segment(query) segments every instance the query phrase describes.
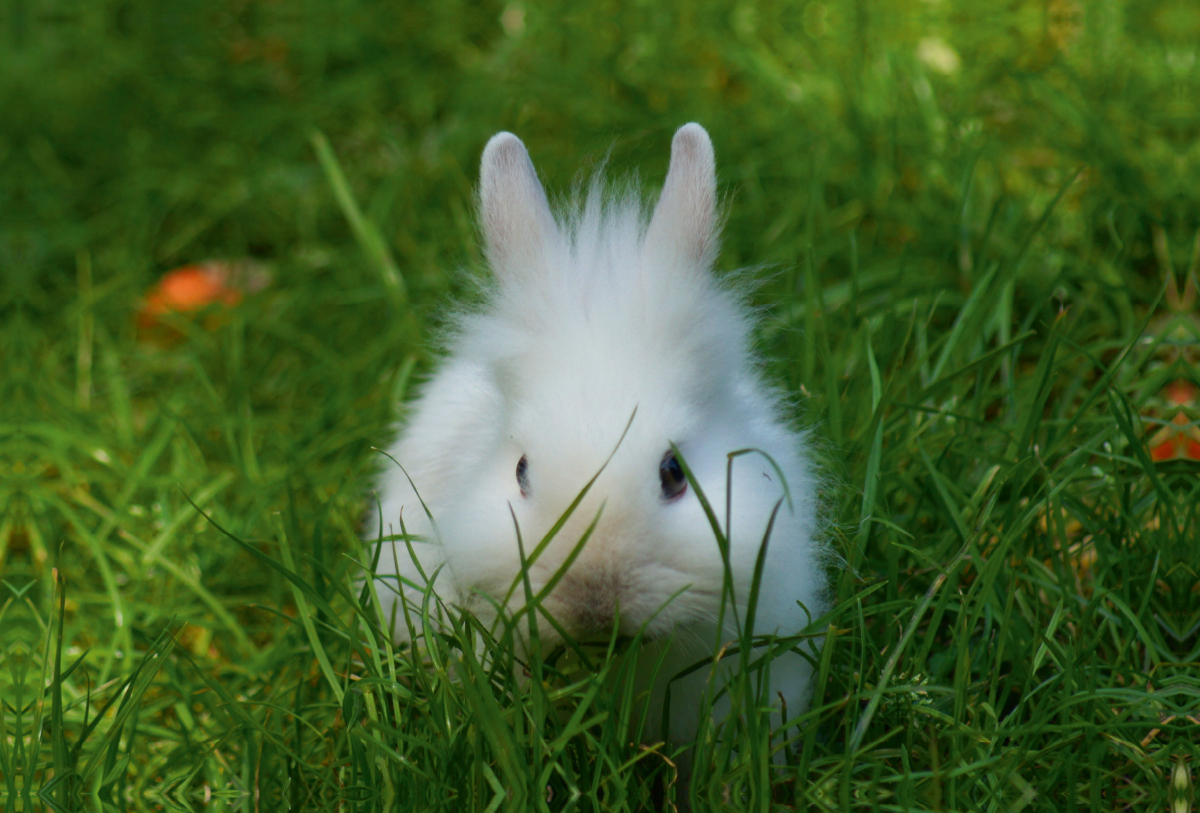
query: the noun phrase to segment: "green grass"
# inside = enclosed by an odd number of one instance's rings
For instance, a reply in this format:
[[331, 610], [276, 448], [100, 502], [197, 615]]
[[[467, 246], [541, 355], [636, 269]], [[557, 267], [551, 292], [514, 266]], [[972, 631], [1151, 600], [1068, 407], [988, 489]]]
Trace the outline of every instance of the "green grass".
[[[1200, 17], [1189, 2], [925, 3], [438, 3], [14, 3], [0, 12], [0, 735], [0, 798], [5, 810], [480, 810], [647, 810], [678, 794], [670, 747], [639, 748], [627, 674], [636, 652], [589, 651], [539, 666], [544, 680], [516, 681], [503, 635], [486, 661], [449, 641], [415, 665], [380, 635], [357, 583], [360, 518], [396, 406], [429, 371], [440, 312], [480, 266], [471, 201], [479, 151], [492, 132], [510, 128], [524, 139], [551, 192], [567, 192], [581, 165], [662, 182], [673, 128], [697, 119], [712, 133], [729, 214], [720, 266], [757, 268], [761, 354], [821, 443], [835, 546], [843, 557], [810, 707], [769, 740], [747, 686], [737, 693], [747, 712], [697, 752], [695, 809], [1190, 810], [1200, 781], [1200, 460], [1154, 455], [1168, 423], [1196, 434], [1200, 417]], [[138, 300], [164, 271], [192, 261], [249, 256], [270, 266], [274, 283], [232, 309], [172, 323], [151, 338], [136, 328]]]

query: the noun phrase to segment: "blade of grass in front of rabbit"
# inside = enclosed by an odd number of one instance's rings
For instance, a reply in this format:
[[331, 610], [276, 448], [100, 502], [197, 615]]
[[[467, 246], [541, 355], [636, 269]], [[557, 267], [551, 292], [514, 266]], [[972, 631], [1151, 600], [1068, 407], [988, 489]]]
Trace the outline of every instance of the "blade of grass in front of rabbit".
[[[755, 571], [750, 583], [750, 591], [744, 626], [738, 617], [739, 610], [732, 591], [732, 574], [730, 574], [730, 599], [733, 603], [734, 621], [738, 626], [738, 636], [740, 643], [738, 655], [741, 666], [737, 675], [744, 675], [746, 680], [750, 680], [751, 639], [754, 635], [754, 624], [763, 570], [767, 560], [767, 545], [775, 525], [775, 519], [779, 517], [779, 510], [786, 499], [788, 511], [793, 511], [792, 494], [783, 471], [773, 457], [759, 448], [741, 448], [727, 455], [725, 473], [725, 528], [726, 540], [731, 537], [733, 506], [733, 460], [751, 452], [761, 454], [774, 469], [785, 492], [772, 509], [755, 561]], [[769, 680], [764, 676], [757, 691], [769, 691], [763, 686], [769, 686]], [[741, 693], [742, 697], [752, 697], [752, 694]], [[731, 567], [730, 562], [726, 561], [726, 568]], [[756, 719], [753, 714], [747, 717]]]
[[369, 587], [377, 578], [378, 568], [382, 553], [383, 541], [383, 516], [382, 505], [377, 492], [373, 492], [375, 507], [375, 514], [378, 518], [378, 525], [376, 545], [372, 553], [370, 566], [368, 570], [369, 577], [364, 580], [363, 587], [360, 592], [359, 603], [365, 608], [371, 595]]
[[[820, 636], [824, 638], [829, 625], [835, 620], [837, 612], [831, 609], [822, 616], [814, 620], [807, 606], [801, 601], [795, 602], [804, 610], [808, 620], [805, 627], [790, 636], [772, 635], [763, 636], [765, 640], [753, 645], [763, 651], [752, 660], [749, 667], [751, 670], [759, 668], [758, 664], [765, 658], [772, 661], [784, 652], [794, 651], [806, 660], [816, 670], [820, 665], [814, 660], [815, 653], [812, 647], [800, 648], [796, 646], [817, 636], [803, 631], [814, 626], [821, 629]], [[880, 580], [855, 596], [856, 600], [862, 600], [888, 586], [886, 580]], [[740, 646], [727, 651], [727, 655], [740, 654]]]
[[[429, 595], [432, 591], [433, 580], [425, 572], [413, 548], [411, 536], [408, 534], [401, 514], [399, 519], [401, 526], [401, 535], [405, 542], [408, 554], [419, 575], [426, 584], [413, 586], [426, 592], [422, 604], [422, 628], [427, 634], [431, 631], [432, 625], [427, 614], [429, 603]], [[390, 460], [401, 470], [417, 498], [427, 519], [432, 527], [436, 528], [436, 521], [408, 472], [390, 453], [377, 447], [372, 447], [374, 451], [381, 453]], [[400, 575], [399, 561], [395, 559], [395, 570], [397, 577], [398, 602], [404, 605], [405, 618], [410, 632], [410, 640], [415, 641], [415, 630], [408, 616], [407, 597], [403, 588], [404, 581]], [[443, 566], [439, 565], [434, 575], [434, 579]], [[393, 604], [393, 624], [395, 620], [395, 607]], [[442, 604], [440, 597], [437, 597], [438, 605]]]
[[[403, 580], [400, 575], [399, 554], [394, 542], [390, 546], [393, 569], [395, 576], [395, 585], [387, 584], [387, 579], [382, 580], [394, 592], [395, 598], [391, 603], [387, 625], [388, 630], [395, 631], [398, 613], [403, 616], [405, 627], [408, 631], [410, 642], [416, 642], [416, 630], [409, 612], [407, 596]], [[407, 536], [402, 512], [399, 518], [402, 537], [410, 556], [415, 560], [415, 553]], [[377, 611], [382, 614], [382, 605], [378, 603], [377, 591], [372, 590], [376, 597]]]
[[[627, 434], [637, 413], [637, 409], [635, 405], [628, 422], [612, 451], [597, 471], [582, 488], [563, 513], [551, 527], [529, 555], [527, 561], [529, 565], [534, 564], [576, 510], [617, 451]], [[516, 578], [504, 598], [505, 606], [509, 602], [520, 580]]]
[[447, 607], [435, 590], [434, 583], [446, 564], [442, 563], [435, 570], [432, 577], [425, 585], [421, 603], [421, 611], [422, 633], [427, 643], [426, 652], [435, 668], [445, 672], [447, 665], [438, 646], [429, 643], [436, 640], [439, 629], [431, 613], [431, 605], [436, 604], [438, 618], [440, 623], [447, 621], [453, 624], [458, 615], [458, 609]]
[[[718, 675], [717, 666], [726, 655], [730, 643], [723, 643], [726, 609], [732, 602], [735, 624], [738, 624], [737, 609], [733, 599], [733, 590], [729, 542], [722, 531], [719, 521], [708, 499], [678, 446], [672, 441], [671, 446], [689, 484], [694, 490], [716, 539], [723, 563], [723, 583], [712, 656], [704, 659], [682, 674], [693, 672], [707, 664], [710, 668], [699, 711], [700, 728], [695, 746], [695, 759], [699, 762], [707, 758], [707, 752], [717, 745], [700, 735], [706, 725], [710, 725], [713, 705], [726, 689], [724, 685], [714, 693], [714, 683]], [[693, 787], [688, 790], [694, 795], [695, 791]]]
[[758, 551], [748, 599], [745, 626], [739, 630], [740, 646], [739, 658], [740, 666], [737, 675], [740, 690], [731, 698], [744, 706], [743, 717], [752, 748], [756, 750], [766, 743], [769, 754], [755, 754], [752, 763], [759, 769], [751, 774], [751, 798], [765, 794], [766, 799], [770, 796], [769, 758], [770, 735], [770, 718], [760, 713], [759, 709], [769, 709], [771, 650], [769, 642], [767, 650], [752, 662], [753, 643], [757, 605], [769, 542], [780, 510], [786, 498], [786, 484], [785, 495], [779, 498], [773, 508]]
[[[430, 603], [435, 603], [438, 608], [443, 606], [441, 598], [434, 590], [433, 585], [445, 564], [440, 563], [432, 575], [426, 574], [413, 545], [413, 538], [408, 534], [402, 514], [399, 518], [405, 550], [424, 584], [411, 583], [413, 587], [421, 592], [421, 626], [423, 633], [428, 637], [434, 630], [432, 621], [429, 615]], [[416, 640], [416, 630], [410, 614], [410, 601], [405, 586], [406, 580], [402, 578], [395, 544], [392, 545], [393, 558], [397, 581], [398, 596], [392, 610], [394, 624], [396, 604], [400, 605], [412, 641]]]
[[[714, 648], [719, 654], [724, 623], [727, 596], [732, 599], [733, 591], [729, 545], [728, 540], [721, 528], [720, 523], [708, 499], [678, 446], [672, 441], [670, 447], [684, 473], [686, 479], [698, 499], [716, 539], [722, 558], [724, 572], [723, 577], [722, 598], [717, 621], [718, 636]], [[736, 606], [734, 609], [736, 622]]]
[[566, 574], [568, 570], [576, 560], [595, 531], [607, 502], [600, 505], [596, 515], [564, 561], [536, 595], [532, 595], [532, 588], [527, 576], [528, 562], [525, 558], [518, 528], [518, 552], [521, 557], [522, 571], [522, 578], [525, 584], [527, 604], [516, 613], [515, 618], [520, 618], [521, 614], [529, 613], [531, 629], [536, 638], [536, 628], [535, 613], [540, 613], [554, 628], [562, 638], [564, 645], [573, 650], [589, 670], [595, 669], [586, 653], [561, 625], [542, 605], [544, 601]]
[[[671, 684], [676, 680], [686, 676], [712, 662], [707, 658], [670, 677], [665, 687], [661, 723], [663, 740], [668, 741], [668, 723], [670, 715]], [[628, 648], [626, 653], [641, 653], [640, 644], [645, 635], [645, 631], [658, 615], [672, 602], [688, 590], [689, 586], [685, 585], [674, 592], [640, 625]], [[652, 686], [657, 680], [663, 664], [678, 631], [674, 630], [665, 644], [661, 646], [655, 666], [649, 677], [649, 682]], [[644, 728], [649, 708], [648, 703], [643, 709], [637, 732], [638, 740]], [[608, 659], [611, 659], [618, 637], [618, 627], [614, 624]], [[627, 655], [626, 661], [630, 660]]]
[[743, 642], [742, 668], [746, 670], [749, 666], [749, 656], [751, 640], [754, 634], [754, 624], [756, 617], [756, 607], [759, 597], [760, 587], [765, 565], [765, 559], [771, 534], [784, 499], [780, 497], [772, 510], [757, 556], [749, 594], [745, 626], [740, 632], [740, 636]]
[[[705, 658], [672, 676], [665, 686], [662, 714], [662, 740], [668, 740], [668, 724], [670, 713], [671, 683], [711, 664], [711, 659]], [[627, 653], [640, 653], [640, 644], [644, 637], [646, 630], [658, 615], [672, 602], [689, 589], [690, 585], [685, 585], [674, 592], [640, 625], [629, 645]], [[655, 667], [652, 671], [649, 680], [651, 684], [655, 683], [674, 638], [678, 633], [677, 629], [660, 649]], [[619, 636], [617, 627], [614, 623], [608, 658], [612, 657]], [[644, 728], [649, 708], [648, 703], [643, 710], [637, 733], [638, 740]], [[627, 656], [625, 660], [628, 664], [631, 659]], [[630, 668], [637, 665], [633, 663]]]
[[[370, 660], [377, 660], [380, 640], [390, 641], [390, 637], [376, 624], [365, 606], [359, 603], [354, 590], [353, 579], [349, 572], [343, 574], [345, 584], [337, 578], [333, 572], [309, 554], [303, 554], [303, 559], [324, 576], [327, 589], [335, 593], [351, 608], [350, 625], [348, 629], [337, 623], [335, 618], [318, 618], [317, 623], [345, 640], [349, 646], [348, 658], [357, 658], [364, 663]], [[382, 662], [377, 662], [377, 670], [382, 671]], [[358, 630], [362, 621], [362, 632]]]
[[[387, 674], [394, 683], [399, 681], [396, 671], [396, 654], [390, 633], [391, 627], [382, 627], [373, 620], [382, 618], [382, 612], [375, 586], [375, 579], [373, 575], [377, 567], [382, 548], [381, 544], [376, 547], [371, 571], [372, 577], [365, 580], [360, 600], [361, 604], [357, 605], [350, 632], [351, 640], [357, 640], [358, 620], [364, 621], [362, 634], [369, 637], [367, 650], [374, 668], [374, 674], [382, 676]], [[391, 696], [392, 710], [392, 723], [400, 718], [399, 698], [392, 692]], [[344, 577], [347, 583], [347, 593], [353, 589], [353, 576], [348, 571]], [[299, 725], [299, 714], [295, 716]]]
[[[406, 585], [421, 591], [424, 599], [430, 596], [432, 580], [426, 577], [412, 546], [412, 535], [408, 534], [402, 512], [398, 519], [401, 529], [398, 539], [405, 542], [407, 552], [425, 583], [421, 586], [400, 576], [399, 555], [395, 543], [396, 535], [389, 536], [393, 541], [391, 552], [396, 585], [387, 584], [396, 597], [391, 603], [389, 616], [384, 620], [382, 605], [375, 585], [380, 581], [388, 584], [388, 578], [375, 576], [383, 547], [380, 543], [373, 560], [372, 577], [367, 580], [367, 586], [371, 593], [372, 605], [386, 632], [385, 639], [391, 642], [391, 631], [395, 630], [398, 619], [398, 614], [402, 614], [410, 645], [410, 653], [415, 657], [418, 637], [412, 611], [416, 608], [405, 589]], [[422, 604], [421, 630], [430, 632], [432, 625], [425, 613], [426, 605], [423, 599]], [[382, 513], [380, 509], [380, 538], [382, 539]], [[434, 580], [440, 571], [440, 567], [433, 575]], [[421, 670], [417, 670], [418, 675], [424, 674]], [[389, 645], [389, 658], [392, 653]], [[394, 662], [392, 668], [394, 674]]]
[[534, 765], [541, 763], [543, 741], [540, 735], [543, 730], [546, 714], [546, 702], [542, 655], [536, 614], [531, 607], [534, 601], [534, 597], [526, 560], [521, 529], [511, 502], [508, 505], [515, 531], [520, 565], [519, 577], [524, 588], [526, 605], [513, 617], [514, 623], [518, 621], [521, 615], [528, 611], [529, 655], [529, 665], [533, 680], [531, 714], [533, 721], [531, 743], [535, 750], [532, 761]]
[[[741, 651], [737, 641], [731, 641], [724, 644], [715, 655], [708, 655], [681, 670], [672, 677], [672, 682], [686, 677], [702, 669], [709, 668], [716, 662], [722, 660], [727, 656], [736, 655]], [[685, 587], [673, 594], [672, 599], [689, 589]]]
[[[618, 665], [614, 679], [614, 686], [619, 687], [620, 700], [616, 706], [618, 710], [617, 731], [630, 732], [634, 742], [641, 742], [649, 707], [649, 703], [643, 703], [636, 728], [633, 727], [632, 715], [637, 699], [634, 695], [636, 683], [636, 668], [644, 653], [641, 645], [644, 637], [645, 623], [640, 627], [630, 641], [623, 658], [616, 658], [617, 647], [620, 639], [618, 626], [614, 624], [605, 658], [606, 664], [616, 660]], [[669, 648], [669, 642], [666, 646], [660, 647], [656, 664], [649, 679], [651, 686], [655, 683]]]
[[[517, 764], [517, 756], [522, 750], [517, 740], [518, 728], [506, 720], [497, 698], [488, 683], [486, 673], [476, 655], [475, 648], [471, 643], [471, 634], [461, 617], [451, 615], [450, 620], [455, 638], [462, 643], [457, 661], [463, 667], [459, 672], [461, 680], [457, 682], [470, 703], [476, 728], [490, 746], [492, 759], [500, 775], [499, 792], [508, 791], [513, 809], [522, 809], [529, 796], [525, 781], [529, 772]], [[516, 715], [515, 721], [523, 721], [523, 715]]]
[[[526, 671], [531, 671], [528, 664], [518, 658], [516, 653], [518, 637], [516, 631], [520, 621], [518, 617], [510, 613], [494, 596], [482, 591], [473, 591], [473, 599], [487, 603], [491, 613], [491, 622], [485, 626], [479, 619], [479, 613], [472, 610], [470, 614], [474, 620], [474, 625], [492, 655], [499, 654], [514, 665], [520, 663]], [[503, 630], [502, 634], [496, 635], [499, 629]], [[497, 665], [493, 670], [502, 668]]]
[[[329, 602], [326, 592], [336, 593], [353, 611], [353, 623], [356, 625], [360, 619], [367, 622], [367, 626], [371, 627], [371, 620], [367, 613], [366, 600], [368, 594], [364, 592], [356, 596], [352, 583], [348, 585], [343, 583], [337, 574], [321, 560], [312, 554], [301, 552], [299, 558], [313, 568], [314, 573], [323, 579], [325, 590], [318, 590], [315, 585], [310, 585], [315, 595]], [[365, 661], [368, 655], [354, 630], [347, 631], [334, 625], [333, 616], [322, 615], [317, 618], [318, 625], [334, 631], [348, 640], [352, 651]], [[372, 561], [372, 574], [376, 567], [381, 553], [381, 546], [377, 546]], [[280, 519], [280, 533], [285, 532]]]
[[603, 501], [592, 521], [561, 565], [537, 594], [535, 601], [539, 606], [566, 574], [568, 569], [582, 552], [584, 546], [594, 533], [608, 501]]
[[[808, 719], [808, 723], [804, 730], [804, 739], [798, 754], [799, 758], [796, 777], [808, 777], [810, 765], [814, 758], [819, 726], [822, 716], [835, 711], [842, 707], [845, 699], [835, 697], [828, 700], [824, 705], [820, 705], [814, 700], [800, 720]], [[849, 630], [838, 627], [835, 622], [845, 609], [840, 610], [835, 606], [820, 621], [825, 621], [824, 640], [820, 647], [820, 659], [814, 670], [813, 686], [826, 686], [833, 669], [834, 656], [842, 633]], [[886, 582], [881, 581], [867, 590], [872, 592], [884, 587]]]
[[[467, 667], [458, 671], [464, 678], [461, 684], [471, 701], [478, 727], [492, 748], [494, 757], [504, 779], [500, 784], [511, 793], [514, 800], [525, 799], [531, 794], [526, 785], [529, 778], [527, 770], [516, 780], [519, 763], [513, 760], [514, 755], [526, 754], [524, 762], [535, 766], [546, 762], [545, 724], [549, 706], [541, 661], [532, 643], [530, 649], [534, 655], [526, 666], [531, 679], [528, 693], [522, 696], [512, 681], [516, 673], [515, 645], [512, 634], [518, 622], [514, 617], [508, 617], [491, 596], [479, 592], [480, 597], [491, 604], [504, 628], [503, 646], [499, 644], [493, 634], [497, 624], [485, 625], [474, 612], [464, 612], [450, 618], [462, 654], [458, 661]], [[502, 685], [510, 694], [504, 702], [517, 702], [524, 711], [512, 718], [506, 716], [496, 689]], [[501, 654], [502, 661], [494, 660], [497, 653]], [[535, 781], [534, 788], [545, 786]]]
[[[384, 625], [382, 605], [376, 587], [377, 581], [373, 576], [365, 580], [364, 590], [368, 593], [368, 603], [364, 603], [362, 610], [366, 630], [372, 631], [371, 655], [376, 667], [376, 673], [380, 675], [386, 674], [393, 684], [399, 684], [397, 651], [393, 642], [392, 631], [395, 627], [396, 613], [396, 602], [392, 602], [391, 618]], [[397, 720], [401, 717], [400, 697], [393, 692], [391, 696], [393, 718]], [[381, 544], [377, 549], [371, 573], [374, 574], [382, 548]], [[421, 684], [426, 683], [427, 676], [424, 670], [413, 670], [422, 677]], [[415, 656], [415, 647], [410, 645], [410, 655]], [[411, 621], [408, 621], [411, 634], [412, 630]], [[383, 654], [381, 659], [379, 651], [382, 647]], [[410, 634], [409, 642], [415, 640]], [[395, 545], [392, 550], [395, 557]], [[297, 714], [297, 725], [300, 718]], [[346, 579], [352, 578], [347, 574]]]
[[394, 463], [401, 470], [417, 498], [425, 514], [432, 526], [436, 527], [436, 522], [430, 510], [424, 501], [411, 477], [403, 466], [391, 455], [388, 452], [373, 446], [372, 449], [382, 454]]

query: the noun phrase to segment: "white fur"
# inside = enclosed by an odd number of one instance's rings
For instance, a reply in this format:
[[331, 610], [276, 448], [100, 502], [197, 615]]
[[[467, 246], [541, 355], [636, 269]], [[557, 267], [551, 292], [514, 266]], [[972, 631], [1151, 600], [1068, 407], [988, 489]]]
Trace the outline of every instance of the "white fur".
[[[480, 198], [485, 250], [495, 281], [487, 306], [459, 318], [447, 357], [425, 388], [390, 454], [408, 473], [389, 463], [378, 486], [382, 514], [373, 517], [368, 532], [399, 533], [401, 515], [408, 531], [426, 538], [414, 546], [427, 575], [442, 566], [434, 590], [447, 603], [487, 613], [479, 592], [502, 600], [520, 572], [514, 514], [528, 554], [610, 456], [593, 489], [528, 573], [535, 593], [555, 573], [602, 508], [594, 535], [544, 605], [572, 636], [594, 633], [619, 605], [620, 631], [631, 634], [645, 623], [656, 647], [671, 646], [660, 680], [652, 687], [652, 715], [660, 706], [665, 679], [712, 652], [724, 573], [717, 542], [692, 488], [675, 502], [662, 499], [659, 464], [672, 442], [678, 446], [723, 523], [728, 453], [753, 447], [769, 454], [784, 473], [793, 503], [780, 509], [768, 548], [755, 633], [795, 633], [824, 610], [823, 548], [816, 538], [816, 481], [800, 435], [788, 427], [775, 393], [761, 381], [749, 346], [750, 312], [712, 273], [719, 228], [712, 144], [705, 130], [693, 122], [676, 132], [663, 194], [649, 219], [636, 188], [616, 195], [594, 182], [582, 202], [554, 216], [521, 140], [506, 132], [493, 137], [483, 153]], [[731, 557], [736, 594], [744, 602], [770, 513], [784, 492], [777, 473], [762, 455], [738, 456], [733, 465]], [[772, 664], [772, 698], [782, 692], [793, 715], [806, 701], [809, 666], [793, 653]], [[706, 678], [702, 671], [672, 686], [672, 737], [685, 740], [695, 732], [698, 699]], [[419, 586], [423, 583], [403, 543], [387, 543], [379, 562], [386, 611], [396, 599], [394, 571]], [[521, 456], [528, 458], [528, 495], [523, 495], [515, 473]], [[436, 522], [429, 523], [409, 478]], [[524, 603], [524, 589], [517, 589], [513, 609]], [[730, 619], [722, 637], [735, 637]], [[408, 637], [401, 620], [395, 636]]]

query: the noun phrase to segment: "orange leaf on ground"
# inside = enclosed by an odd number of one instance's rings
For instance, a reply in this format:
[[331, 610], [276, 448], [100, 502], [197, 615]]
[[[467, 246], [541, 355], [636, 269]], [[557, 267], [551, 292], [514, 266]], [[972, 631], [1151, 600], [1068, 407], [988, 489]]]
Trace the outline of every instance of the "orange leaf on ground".
[[[1150, 441], [1152, 459], [1157, 462], [1182, 458], [1196, 460], [1200, 460], [1200, 432], [1193, 426], [1182, 409], [1178, 409], [1169, 424], [1154, 434]], [[1165, 396], [1166, 402], [1174, 407], [1186, 407], [1196, 405], [1200, 400], [1200, 390], [1186, 380], [1177, 380], [1167, 386]]]
[[160, 322], [160, 317], [167, 313], [186, 313], [199, 310], [211, 305], [233, 306], [239, 303], [245, 293], [259, 290], [269, 284], [270, 274], [265, 268], [249, 260], [224, 261], [213, 260], [177, 268], [164, 275], [145, 297], [138, 313], [138, 326], [143, 329], [152, 328]]

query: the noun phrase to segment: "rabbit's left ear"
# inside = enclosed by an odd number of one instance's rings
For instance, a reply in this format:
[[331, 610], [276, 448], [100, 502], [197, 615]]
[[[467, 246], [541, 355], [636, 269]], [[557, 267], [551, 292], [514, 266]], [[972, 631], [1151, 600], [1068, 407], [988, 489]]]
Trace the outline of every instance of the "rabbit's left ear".
[[483, 153], [481, 164], [480, 201], [486, 256], [494, 274], [501, 279], [525, 278], [536, 273], [545, 260], [546, 251], [560, 238], [545, 193], [524, 145], [515, 135], [503, 131], [490, 139]]
[[717, 239], [717, 221], [715, 161], [712, 143], [705, 129], [697, 123], [690, 123], [679, 128], [673, 139], [669, 168], [660, 199], [655, 209], [645, 237], [644, 250], [657, 261], [681, 260], [707, 267], [715, 258]]

